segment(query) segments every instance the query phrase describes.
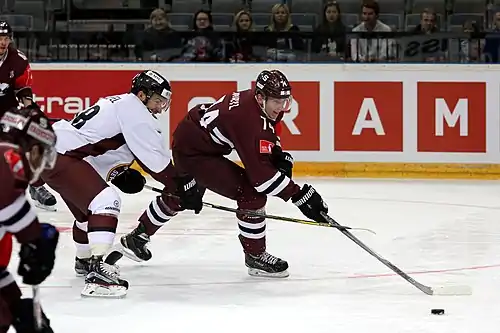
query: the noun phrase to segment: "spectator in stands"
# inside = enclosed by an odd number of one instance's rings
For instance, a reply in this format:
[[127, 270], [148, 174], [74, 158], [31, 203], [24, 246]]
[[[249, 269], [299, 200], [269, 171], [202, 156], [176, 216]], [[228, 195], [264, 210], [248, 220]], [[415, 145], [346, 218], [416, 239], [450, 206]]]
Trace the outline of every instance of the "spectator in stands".
[[[366, 62], [389, 61], [394, 60], [394, 40], [387, 38], [375, 38], [365, 39], [355, 38], [351, 40], [351, 57], [354, 62]], [[355, 27], [352, 31], [355, 32], [390, 32], [391, 28], [378, 19], [380, 10], [378, 2], [371, 0], [365, 0], [362, 6], [362, 23]]]
[[486, 35], [484, 48], [483, 49], [483, 57], [486, 63], [499, 63], [500, 57], [499, 58], [500, 48], [500, 11], [496, 11], [494, 15], [494, 26], [490, 34]]
[[500, 32], [500, 11], [496, 11], [494, 15], [493, 22], [493, 31]]
[[405, 39], [406, 42], [403, 61], [410, 62], [440, 62], [445, 61], [448, 50], [448, 39], [440, 36], [429, 36], [439, 32], [439, 28], [437, 24], [437, 16], [434, 10], [430, 8], [425, 8], [420, 15], [420, 24], [410, 31], [414, 33], [414, 36]]
[[177, 60], [185, 62], [218, 62], [223, 61], [225, 56], [224, 43], [212, 32], [214, 31], [213, 24], [213, 19], [210, 11], [204, 10], [199, 10], [194, 14], [192, 23], [193, 31], [197, 32], [198, 36], [188, 40], [183, 49], [181, 55]]
[[475, 21], [468, 20], [464, 23], [463, 28], [463, 32], [466, 33], [471, 34], [471, 38], [465, 39], [460, 40], [460, 62], [465, 63], [474, 63], [483, 62], [483, 55], [481, 51], [484, 44], [483, 40], [477, 37], [481, 30], [480, 25]]
[[192, 27], [194, 31], [213, 31], [213, 19], [210, 11], [204, 10], [199, 10], [194, 14], [193, 19]]
[[[304, 49], [304, 42], [299, 35], [286, 38], [281, 38], [274, 36], [270, 36], [267, 41], [268, 51], [268, 56], [270, 60], [283, 61], [293, 61], [297, 58], [293, 51]], [[271, 13], [272, 11], [271, 21], [269, 25], [264, 28], [264, 31], [271, 32], [299, 32], [300, 30], [297, 26], [292, 23], [289, 7], [285, 4], [277, 4], [272, 7]]]
[[341, 12], [339, 4], [336, 2], [330, 2], [325, 4], [323, 12], [322, 22], [316, 27], [315, 31], [318, 35], [313, 41], [313, 51], [319, 53], [324, 53], [333, 59], [344, 60], [346, 57], [347, 44], [346, 37], [347, 28], [343, 23], [341, 19]]
[[171, 27], [168, 15], [164, 9], [157, 8], [152, 11], [150, 15], [150, 20], [151, 26], [144, 31], [137, 43], [136, 50], [136, 56], [139, 60], [154, 61], [166, 61], [175, 54], [171, 54], [172, 50], [179, 50], [182, 46], [182, 40], [178, 34]]
[[429, 34], [434, 33], [439, 31], [439, 28], [437, 26], [437, 19], [436, 14], [433, 9], [427, 8], [422, 11], [421, 16], [420, 24], [416, 26], [413, 30], [413, 32], [418, 33], [422, 33]]
[[236, 33], [232, 41], [228, 45], [228, 49], [227, 51], [230, 62], [241, 62], [258, 61], [257, 57], [253, 53], [253, 45], [255, 38], [248, 32], [252, 31], [253, 21], [250, 12], [242, 10], [234, 16], [233, 27]]

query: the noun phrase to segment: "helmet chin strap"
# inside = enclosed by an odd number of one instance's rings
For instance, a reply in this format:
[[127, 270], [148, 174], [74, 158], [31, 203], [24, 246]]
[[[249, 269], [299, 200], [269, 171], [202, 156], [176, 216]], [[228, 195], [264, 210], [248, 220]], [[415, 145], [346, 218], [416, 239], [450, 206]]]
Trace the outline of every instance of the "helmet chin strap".
[[[149, 101], [152, 95], [152, 94], [150, 95], [145, 92], [142, 90], [140, 90], [145, 96], [146, 97], [144, 101], [141, 102], [145, 105], [149, 112], [153, 114], [152, 110], [147, 106], [147, 104]], [[137, 96], [138, 98], [140, 97], [138, 96]]]
[[266, 110], [265, 106], [266, 104], [267, 98], [262, 98], [263, 103], [260, 103], [256, 95], [255, 98], [262, 111], [266, 116], [268, 119], [273, 120], [269, 115]]

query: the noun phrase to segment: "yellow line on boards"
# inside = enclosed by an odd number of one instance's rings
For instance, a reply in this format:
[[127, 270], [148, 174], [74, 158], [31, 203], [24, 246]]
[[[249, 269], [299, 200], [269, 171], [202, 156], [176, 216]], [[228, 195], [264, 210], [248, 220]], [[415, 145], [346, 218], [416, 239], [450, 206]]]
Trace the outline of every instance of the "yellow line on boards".
[[[478, 164], [426, 163], [380, 163], [342, 162], [330, 162], [326, 163], [314, 162], [296, 162], [293, 171], [294, 176], [311, 176], [353, 178], [399, 178], [432, 179], [500, 179], [500, 165], [494, 164]], [[132, 167], [144, 174], [146, 174], [135, 162]]]

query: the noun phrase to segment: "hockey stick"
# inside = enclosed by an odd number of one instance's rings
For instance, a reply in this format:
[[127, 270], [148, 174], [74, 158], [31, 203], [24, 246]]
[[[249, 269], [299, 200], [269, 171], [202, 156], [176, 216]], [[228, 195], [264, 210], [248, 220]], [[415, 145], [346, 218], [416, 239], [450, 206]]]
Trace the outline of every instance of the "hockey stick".
[[[274, 215], [270, 215], [263, 213], [252, 211], [237, 209], [205, 202], [203, 202], [203, 206], [223, 211], [243, 214], [277, 220], [287, 222], [309, 225], [319, 226], [324, 227], [335, 228], [341, 230], [349, 230], [366, 231], [376, 235], [376, 234], [373, 230], [365, 228], [358, 228], [345, 226], [339, 225], [341, 224], [333, 225], [328, 223], [324, 223], [287, 217]], [[145, 188], [158, 193], [164, 193], [162, 190], [149, 185], [145, 185]], [[176, 196], [172, 194], [166, 193], [167, 196], [176, 197]]]
[[32, 287], [33, 299], [33, 314], [35, 323], [35, 327], [36, 331], [41, 331], [43, 327], [42, 328], [43, 323], [42, 312], [40, 300], [39, 287], [38, 285], [33, 285]]
[[[452, 295], [456, 296], [461, 295], [472, 295], [472, 289], [468, 286], [444, 286], [434, 289], [417, 281], [411, 277], [389, 261], [378, 254], [352, 234], [347, 229], [338, 228], [342, 233], [375, 258], [398, 275], [423, 292], [428, 295]], [[331, 226], [339, 226], [341, 225], [326, 213], [320, 213]]]

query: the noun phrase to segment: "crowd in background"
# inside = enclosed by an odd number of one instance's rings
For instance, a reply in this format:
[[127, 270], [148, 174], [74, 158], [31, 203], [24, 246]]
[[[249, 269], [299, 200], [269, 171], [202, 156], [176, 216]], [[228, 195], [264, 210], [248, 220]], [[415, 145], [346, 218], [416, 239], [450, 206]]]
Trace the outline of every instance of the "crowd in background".
[[[375, 0], [365, 0], [360, 9], [361, 22], [353, 26], [346, 24], [343, 20], [341, 4], [335, 1], [325, 3], [320, 22], [311, 34], [305, 35], [288, 36], [283, 38], [256, 33], [251, 12], [247, 8], [235, 13], [232, 28], [235, 33], [230, 40], [205, 37], [197, 37], [184, 41], [169, 24], [169, 13], [163, 9], [156, 9], [150, 14], [151, 25], [137, 42], [138, 58], [143, 59], [144, 51], [152, 53], [152, 58], [145, 60], [166, 60], [156, 54], [162, 50], [174, 49], [183, 45], [187, 46], [185, 52], [181, 52], [179, 57], [171, 57], [168, 61], [228, 61], [232, 62], [277, 61], [294, 61], [303, 59], [325, 61], [382, 62], [407, 61], [414, 62], [438, 62], [449, 61], [465, 63], [476, 62], [497, 62], [499, 42], [495, 33], [500, 27], [500, 11], [496, 13], [490, 35], [484, 35], [484, 23], [473, 19], [465, 19], [461, 25], [462, 38], [455, 38], [442, 32], [436, 12], [431, 7], [422, 10], [418, 24], [408, 29], [405, 35], [386, 37], [361, 38], [356, 32], [394, 32], [398, 29], [388, 24], [380, 17], [380, 6]], [[259, 31], [272, 32], [300, 32], [299, 27], [293, 23], [289, 8], [286, 4], [275, 4], [271, 10], [272, 15], [269, 24]], [[214, 30], [212, 15], [208, 10], [199, 10], [193, 16], [192, 29], [201, 33]], [[299, 57], [305, 52], [307, 56]]]
[[[252, 11], [253, 4], [258, 1], [234, 0], [241, 3], [240, 9], [235, 13], [227, 27], [214, 24], [215, 12], [210, 9], [216, 0], [191, 0], [200, 2], [200, 9], [193, 13], [188, 29], [180, 28], [172, 23], [171, 16], [176, 15], [171, 3], [167, 2], [151, 11], [146, 24], [128, 23], [123, 32], [118, 33], [115, 28], [116, 24], [109, 22], [102, 31], [69, 33], [63, 38], [40, 44], [49, 44], [48, 51], [32, 53], [37, 55], [37, 60], [64, 60], [119, 61], [192, 62], [264, 62], [268, 61], [289, 62], [306, 61], [311, 62], [429, 62], [490, 63], [497, 63], [500, 44], [500, 12], [485, 3], [484, 13], [474, 13], [470, 15], [457, 15], [451, 20], [429, 6], [412, 15], [387, 14], [376, 0], [364, 0], [358, 7], [359, 13], [344, 13], [341, 1], [328, 1], [323, 4], [323, 11], [311, 29], [295, 22], [287, 1], [271, 5], [268, 25], [263, 26], [255, 22], [256, 13]], [[157, 0], [141, 0], [141, 6], [159, 5]], [[127, 7], [130, 0], [120, 0], [122, 6]], [[71, 52], [78, 53], [77, 59], [72, 59]], [[295, 19], [300, 18], [299, 14], [295, 13]]]

